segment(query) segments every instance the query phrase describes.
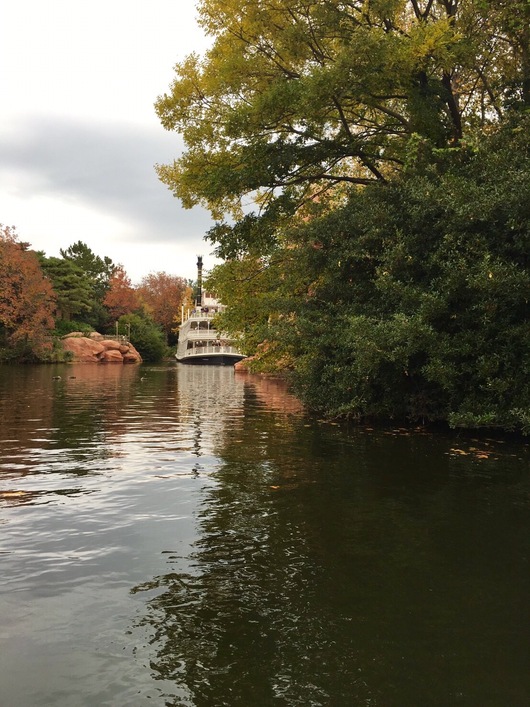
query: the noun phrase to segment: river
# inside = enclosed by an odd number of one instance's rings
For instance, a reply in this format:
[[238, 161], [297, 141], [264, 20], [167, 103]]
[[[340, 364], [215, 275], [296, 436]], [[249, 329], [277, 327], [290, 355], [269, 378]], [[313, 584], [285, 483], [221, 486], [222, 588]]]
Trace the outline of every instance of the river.
[[530, 471], [528, 443], [518, 440], [406, 428], [337, 425], [308, 416], [280, 381], [242, 375], [220, 367], [85, 365], [0, 367], [0, 707], [354, 707], [358, 705], [385, 707], [526, 707], [530, 702]]

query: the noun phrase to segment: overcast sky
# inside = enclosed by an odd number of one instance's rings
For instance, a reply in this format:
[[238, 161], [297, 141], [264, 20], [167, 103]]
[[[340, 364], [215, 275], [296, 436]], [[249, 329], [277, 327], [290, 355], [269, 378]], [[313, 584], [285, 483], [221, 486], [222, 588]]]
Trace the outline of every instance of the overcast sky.
[[179, 155], [183, 145], [177, 134], [164, 131], [152, 107], [157, 97], [168, 90], [174, 76], [173, 65], [192, 51], [203, 52], [207, 43], [196, 23], [195, 0], [93, 0], [84, 3], [73, 0], [19, 0], [1, 3], [0, 21], [0, 224], [16, 226], [20, 239], [51, 256], [81, 239], [99, 256], [108, 256], [116, 263], [122, 263], [135, 284], [150, 272], [162, 271], [191, 278], [195, 276], [196, 255], [203, 254], [206, 268], [213, 266], [212, 246], [202, 239], [212, 223], [208, 213], [201, 209], [185, 210], [156, 176], [154, 164], [170, 162]]

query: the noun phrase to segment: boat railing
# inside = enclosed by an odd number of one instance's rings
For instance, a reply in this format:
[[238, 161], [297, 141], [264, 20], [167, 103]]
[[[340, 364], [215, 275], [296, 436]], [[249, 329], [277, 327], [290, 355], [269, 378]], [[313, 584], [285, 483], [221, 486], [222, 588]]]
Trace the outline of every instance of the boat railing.
[[232, 346], [211, 346], [195, 347], [186, 351], [184, 355], [187, 356], [222, 354], [241, 355], [238, 349]]
[[196, 309], [184, 311], [184, 308], [181, 314], [181, 318], [182, 324], [187, 321], [195, 319], [196, 320], [211, 320], [220, 312], [212, 310], [206, 311], [200, 309]]

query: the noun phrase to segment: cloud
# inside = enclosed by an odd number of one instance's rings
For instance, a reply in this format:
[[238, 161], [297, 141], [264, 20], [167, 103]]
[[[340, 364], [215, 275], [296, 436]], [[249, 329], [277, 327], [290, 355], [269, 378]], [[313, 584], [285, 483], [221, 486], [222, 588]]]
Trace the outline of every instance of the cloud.
[[198, 238], [202, 238], [212, 224], [209, 214], [203, 209], [184, 210], [168, 189], [158, 179], [154, 169], [155, 163], [171, 162], [182, 151], [182, 143], [176, 134], [167, 133], [161, 128], [119, 123], [101, 124], [92, 120], [86, 123], [70, 119], [42, 118], [33, 117], [18, 124], [16, 133], [0, 135], [0, 174], [11, 194], [29, 200], [45, 196], [81, 204], [120, 221], [127, 229], [129, 241], [142, 241], [147, 238], [158, 243], [179, 241], [197, 243]]

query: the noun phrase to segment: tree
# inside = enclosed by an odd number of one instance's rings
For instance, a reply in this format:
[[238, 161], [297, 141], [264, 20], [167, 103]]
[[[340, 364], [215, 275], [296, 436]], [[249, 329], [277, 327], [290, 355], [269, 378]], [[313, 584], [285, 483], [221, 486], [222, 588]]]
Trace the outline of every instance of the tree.
[[94, 290], [94, 294], [98, 300], [102, 299], [109, 286], [110, 279], [115, 269], [115, 267], [111, 259], [106, 256], [102, 258], [94, 253], [85, 243], [78, 241], [64, 250], [60, 248], [60, 253], [63, 258], [74, 262], [85, 274], [90, 281]]
[[103, 326], [108, 323], [108, 314], [103, 305], [103, 301], [110, 285], [110, 279], [114, 271], [115, 266], [110, 258], [106, 256], [102, 258], [96, 255], [85, 243], [78, 241], [65, 250], [61, 249], [60, 253], [64, 259], [72, 262], [83, 272], [87, 283], [92, 290], [92, 305], [88, 317], [89, 323], [96, 327]]
[[300, 394], [311, 408], [327, 415], [445, 420], [456, 426], [498, 426], [530, 432], [528, 337], [528, 226], [530, 67], [530, 3], [526, 0], [313, 0], [301, 3], [296, 0], [202, 0], [199, 7], [202, 24], [214, 42], [204, 57], [190, 56], [178, 65], [171, 90], [157, 100], [157, 111], [164, 128], [182, 133], [186, 150], [173, 164], [157, 166], [159, 176], [187, 208], [202, 203], [218, 221], [208, 236], [226, 262], [212, 273], [211, 285], [230, 308], [219, 324], [231, 334], [240, 332], [248, 354], [258, 348], [260, 360], [288, 362]]
[[169, 339], [175, 327], [175, 318], [180, 316], [181, 307], [184, 303], [188, 290], [188, 284], [186, 279], [163, 272], [158, 272], [150, 274], [143, 278], [136, 291], [139, 299], [146, 311], [162, 329], [167, 339]]
[[[406, 163], [409, 140], [418, 136], [437, 149], [458, 146], [501, 118], [516, 98], [529, 105], [529, 5], [527, 0], [427, 0], [374, 0], [363, 2], [327, 0], [272, 0], [268, 2], [204, 0], [199, 5], [201, 24], [215, 41], [203, 59], [192, 54], [176, 66], [176, 78], [169, 93], [158, 98], [156, 108], [164, 128], [181, 132], [187, 149], [172, 165], [158, 165], [158, 174], [186, 207], [203, 203], [224, 225], [213, 230], [210, 238], [220, 246], [219, 254], [226, 257], [275, 246], [275, 227], [317, 194], [322, 208], [330, 196], [335, 204], [347, 186], [387, 182]], [[260, 218], [242, 218], [249, 200], [259, 205]], [[228, 227], [229, 215], [237, 222]]]
[[131, 283], [131, 281], [122, 265], [117, 265], [109, 281], [109, 287], [107, 292], [103, 301], [104, 306], [108, 309], [110, 315], [113, 320], [119, 319], [122, 315], [129, 314], [135, 311], [139, 308], [139, 302], [137, 294]]
[[55, 297], [50, 281], [44, 276], [35, 252], [28, 250], [28, 244], [19, 242], [15, 228], [0, 225], [0, 347], [8, 347], [16, 357], [26, 357], [43, 356], [51, 350], [50, 334], [54, 327], [54, 316]]
[[119, 325], [121, 330], [130, 330], [131, 340], [145, 362], [156, 362], [162, 360], [166, 352], [167, 347], [164, 339], [164, 335], [160, 327], [149, 317], [134, 313], [121, 316], [119, 320]]
[[68, 259], [53, 257], [47, 257], [40, 254], [40, 262], [43, 270], [52, 283], [56, 296], [58, 318], [67, 322], [78, 316], [87, 319], [93, 310], [95, 304], [91, 285], [82, 269], [76, 265], [74, 261]]

